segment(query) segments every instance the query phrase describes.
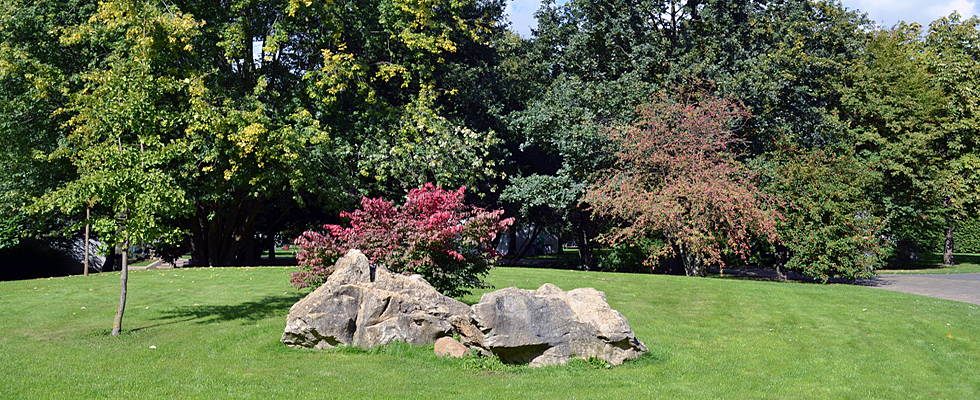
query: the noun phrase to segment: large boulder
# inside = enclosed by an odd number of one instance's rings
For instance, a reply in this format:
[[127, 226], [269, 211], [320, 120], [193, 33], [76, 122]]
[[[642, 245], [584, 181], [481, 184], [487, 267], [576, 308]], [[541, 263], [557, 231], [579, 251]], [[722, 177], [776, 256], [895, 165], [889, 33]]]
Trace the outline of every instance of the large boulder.
[[528, 363], [532, 366], [565, 364], [572, 358], [596, 358], [605, 360], [612, 365], [618, 365], [627, 359], [634, 359], [647, 350], [643, 343], [636, 339], [625, 317], [617, 311], [611, 309], [606, 301], [604, 293], [591, 288], [576, 289], [566, 292], [551, 284], [546, 284], [533, 291], [511, 287], [483, 295], [479, 303], [472, 307], [472, 316], [476, 326], [481, 330], [485, 346], [505, 363]]
[[458, 325], [465, 327], [470, 309], [466, 304], [441, 294], [419, 275], [394, 274], [382, 265], [372, 264], [360, 251], [352, 250], [337, 262], [335, 271], [324, 284], [291, 307], [286, 328], [281, 341], [289, 346], [322, 349], [344, 344], [368, 348], [396, 341], [417, 344], [431, 344], [441, 337], [454, 335]]
[[[417, 344], [433, 344], [440, 338], [454, 336], [459, 338], [459, 345], [484, 356], [496, 355], [505, 363], [526, 363], [537, 366], [567, 363], [573, 357], [602, 359], [615, 366], [648, 350], [635, 337], [625, 317], [609, 307], [602, 292], [589, 288], [566, 292], [549, 283], [534, 291], [509, 288], [486, 294], [473, 307], [441, 294], [420, 276], [393, 273], [382, 265], [372, 264], [360, 251], [352, 250], [337, 262], [334, 272], [323, 285], [299, 301], [291, 308], [281, 341], [289, 346], [323, 349], [345, 344], [368, 348], [396, 341]], [[460, 355], [457, 345], [453, 355]]]

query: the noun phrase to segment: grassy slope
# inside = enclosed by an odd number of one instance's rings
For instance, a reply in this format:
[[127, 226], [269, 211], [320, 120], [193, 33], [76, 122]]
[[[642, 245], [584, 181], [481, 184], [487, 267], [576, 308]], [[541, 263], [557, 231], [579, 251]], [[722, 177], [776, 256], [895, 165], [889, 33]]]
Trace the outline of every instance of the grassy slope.
[[861, 287], [544, 270], [496, 268], [489, 279], [495, 286], [533, 288], [550, 281], [565, 289], [592, 287], [605, 291], [612, 307], [624, 313], [652, 353], [639, 361], [610, 369], [591, 369], [582, 362], [570, 367], [481, 369], [494, 364], [435, 358], [428, 349], [397, 345], [374, 352], [296, 350], [278, 343], [289, 307], [302, 296], [288, 285], [289, 268], [259, 268], [193, 269], [132, 272], [123, 337], [107, 336], [118, 299], [118, 273], [27, 281], [0, 282], [0, 398], [457, 398], [774, 398], [979, 398], [980, 386], [980, 309], [973, 305]]

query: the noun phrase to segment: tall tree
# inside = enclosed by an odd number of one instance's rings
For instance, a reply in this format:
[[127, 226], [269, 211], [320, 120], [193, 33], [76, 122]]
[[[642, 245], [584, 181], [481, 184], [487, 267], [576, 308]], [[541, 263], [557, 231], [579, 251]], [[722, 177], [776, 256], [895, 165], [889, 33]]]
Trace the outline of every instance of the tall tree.
[[939, 140], [938, 149], [942, 162], [939, 172], [938, 192], [942, 199], [944, 226], [943, 265], [954, 265], [954, 232], [960, 222], [975, 214], [980, 201], [980, 126], [980, 38], [980, 19], [976, 16], [963, 21], [958, 13], [954, 12], [931, 23], [925, 41], [925, 46], [928, 51], [926, 62], [932, 85], [946, 97], [944, 108], [948, 118], [941, 123], [942, 136]]
[[898, 244], [900, 256], [906, 247], [913, 251], [932, 251], [937, 244], [936, 239], [945, 236], [944, 264], [953, 264], [953, 235], [956, 224], [976, 206], [977, 171], [980, 154], [976, 140], [976, 95], [971, 92], [977, 81], [977, 19], [961, 22], [956, 14], [933, 23], [928, 34], [924, 36], [920, 25], [902, 23], [893, 29], [875, 32], [869, 41], [865, 56], [849, 73], [849, 83], [842, 88], [841, 117], [849, 126], [849, 132], [862, 156], [880, 165], [885, 173], [878, 200], [885, 208], [888, 224], [887, 234]]
[[78, 86], [74, 78], [85, 66], [86, 60], [97, 55], [92, 50], [83, 46], [71, 46], [59, 41], [61, 27], [82, 22], [96, 6], [86, 1], [60, 1], [40, 2], [13, 0], [0, 3], [0, 99], [0, 139], [4, 144], [0, 149], [0, 236], [0, 248], [16, 246], [21, 238], [37, 237], [61, 247], [68, 247], [77, 235], [72, 235], [71, 227], [84, 215], [67, 215], [49, 214], [42, 217], [30, 216], [22, 211], [33, 199], [75, 177], [74, 167], [68, 159], [51, 160], [43, 156], [57, 149], [66, 132], [63, 126], [70, 115], [53, 113], [69, 101], [67, 94]]
[[881, 183], [881, 175], [868, 160], [858, 157], [849, 148], [809, 149], [785, 143], [783, 147], [753, 162], [772, 164], [758, 168], [764, 175], [764, 189], [777, 199], [777, 209], [783, 217], [777, 224], [780, 241], [768, 244], [773, 247], [773, 263], [780, 278], [785, 279], [789, 270], [826, 281], [831, 278], [853, 279], [870, 277], [876, 268], [881, 266], [888, 247], [882, 236], [885, 226], [879, 207], [868, 194], [874, 192], [874, 186]]
[[[530, 56], [547, 64], [551, 79], [547, 87], [522, 110], [510, 115], [516, 128], [527, 134], [517, 158], [523, 176], [547, 175], [584, 184], [588, 172], [607, 167], [616, 146], [601, 134], [603, 126], [632, 123], [636, 119], [635, 106], [649, 101], [651, 94], [669, 85], [682, 84], [692, 76], [716, 82], [719, 93], [734, 96], [755, 116], [739, 128], [746, 151], [741, 158], [752, 158], [776, 149], [777, 142], [791, 136], [791, 142], [810, 148], [827, 146], [841, 141], [840, 126], [828, 110], [836, 101], [835, 84], [863, 45], [861, 30], [869, 26], [865, 17], [844, 10], [838, 2], [803, 2], [720, 0], [628, 3], [573, 1], [560, 5], [546, 3], [537, 14], [539, 24]], [[519, 192], [531, 194], [533, 187], [520, 188], [530, 181], [514, 177], [511, 183]]]

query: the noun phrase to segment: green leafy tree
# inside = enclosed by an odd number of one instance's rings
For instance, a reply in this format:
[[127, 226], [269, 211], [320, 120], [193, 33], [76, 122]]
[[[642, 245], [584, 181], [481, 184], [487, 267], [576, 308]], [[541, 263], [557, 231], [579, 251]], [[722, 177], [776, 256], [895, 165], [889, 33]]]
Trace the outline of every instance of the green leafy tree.
[[[848, 130], [861, 156], [881, 166], [884, 176], [876, 201], [883, 206], [888, 228], [886, 233], [898, 244], [900, 256], [910, 251], [933, 251], [937, 238], [945, 236], [944, 263], [952, 264], [953, 236], [956, 224], [976, 206], [978, 148], [976, 142], [975, 114], [976, 96], [971, 90], [976, 84], [977, 19], [961, 22], [956, 14], [933, 23], [927, 36], [923, 36], [920, 25], [902, 23], [892, 30], [875, 32], [869, 40], [865, 56], [849, 73], [849, 82], [842, 89], [840, 118], [849, 126]], [[908, 260], [906, 254], [898, 260]]]
[[524, 256], [536, 238], [546, 229], [559, 234], [570, 225], [581, 228], [573, 232], [580, 254], [580, 259], [586, 268], [593, 267], [592, 256], [589, 252], [588, 240], [592, 238], [587, 233], [587, 226], [584, 230], [579, 225], [584, 221], [575, 221], [583, 212], [578, 204], [585, 186], [572, 180], [566, 175], [557, 176], [533, 174], [525, 177], [513, 177], [501, 196], [501, 200], [517, 205], [519, 215], [524, 222], [533, 227], [531, 235], [527, 238], [522, 249], [517, 248], [516, 233], [510, 236], [511, 242], [509, 246], [512, 264]]
[[101, 204], [108, 212], [97, 216], [93, 223], [94, 231], [110, 246], [122, 245], [123, 250], [120, 301], [111, 335], [120, 334], [127, 296], [127, 251], [131, 243], [145, 243], [160, 239], [173, 229], [161, 224], [162, 217], [176, 214], [185, 208], [183, 193], [164, 169], [170, 158], [182, 150], [182, 142], [161, 142], [160, 135], [170, 130], [174, 122], [166, 117], [175, 114], [171, 97], [187, 88], [175, 75], [160, 74], [158, 69], [169, 66], [171, 72], [179, 62], [197, 22], [141, 3], [102, 3], [90, 23], [68, 31], [63, 40], [70, 45], [80, 41], [101, 41], [106, 37], [117, 36], [102, 62], [80, 75], [85, 89], [72, 94], [68, 107], [58, 112], [72, 113], [67, 125], [70, 130], [67, 140], [70, 144], [55, 151], [50, 157], [69, 159], [76, 168], [79, 177], [43, 195], [33, 207], [43, 210], [57, 208], [64, 214], [76, 214], [94, 204]]
[[764, 189], [779, 199], [777, 208], [783, 217], [778, 223], [779, 242], [773, 243], [776, 269], [780, 277], [785, 279], [787, 269], [826, 281], [831, 278], [853, 279], [870, 277], [883, 262], [888, 247], [882, 237], [884, 221], [879, 215], [879, 208], [868, 195], [880, 181], [880, 174], [863, 160], [841, 149], [805, 150], [798, 147], [787, 146], [779, 152], [770, 153], [772, 166], [759, 169], [766, 173]]
[[77, 236], [69, 229], [85, 216], [50, 214], [42, 217], [25, 215], [24, 209], [33, 199], [75, 177], [74, 167], [68, 159], [49, 160], [45, 155], [56, 150], [67, 131], [62, 128], [70, 116], [53, 113], [69, 101], [67, 93], [77, 86], [73, 77], [86, 66], [84, 60], [95, 54], [83, 46], [70, 46], [59, 41], [61, 27], [79, 22], [94, 9], [94, 5], [83, 1], [41, 2], [29, 2], [14, 0], [0, 3], [0, 99], [0, 139], [4, 144], [0, 149], [0, 233], [0, 248], [16, 246], [22, 238], [35, 237], [59, 247], [69, 247]]
[[938, 177], [937, 190], [942, 199], [945, 238], [943, 248], [943, 265], [954, 265], [954, 233], [959, 223], [975, 213], [980, 202], [980, 142], [977, 138], [980, 133], [980, 81], [980, 18], [975, 16], [963, 21], [960, 15], [954, 12], [950, 16], [941, 18], [931, 23], [924, 43], [929, 53], [926, 61], [932, 85], [946, 97], [944, 109], [948, 117], [939, 124], [942, 134], [937, 147], [942, 161]]
[[[572, 1], [559, 5], [547, 2], [537, 14], [539, 25], [529, 57], [546, 63], [551, 77], [545, 89], [529, 102], [526, 109], [510, 114], [515, 128], [527, 134], [516, 158], [523, 176], [548, 175], [585, 184], [589, 172], [607, 167], [617, 146], [601, 134], [603, 126], [623, 125], [635, 122], [635, 107], [650, 100], [650, 94], [669, 86], [682, 85], [692, 76], [716, 82], [718, 92], [739, 99], [754, 116], [739, 128], [744, 140], [737, 144], [747, 150], [741, 158], [753, 158], [776, 149], [776, 142], [787, 141], [812, 149], [836, 145], [842, 140], [841, 125], [829, 112], [837, 102], [836, 84], [864, 45], [863, 31], [870, 27], [866, 17], [847, 11], [837, 2], [796, 2], [725, 0], [629, 3]], [[514, 178], [510, 185], [521, 186], [525, 181]], [[517, 188], [516, 191], [528, 193], [533, 188]]]

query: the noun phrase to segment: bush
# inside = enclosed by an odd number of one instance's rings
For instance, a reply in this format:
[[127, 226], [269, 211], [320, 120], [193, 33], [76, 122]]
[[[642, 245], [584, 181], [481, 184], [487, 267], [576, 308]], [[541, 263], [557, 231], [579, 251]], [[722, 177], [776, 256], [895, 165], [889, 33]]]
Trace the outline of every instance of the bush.
[[321, 285], [333, 271], [334, 262], [349, 249], [360, 249], [372, 262], [383, 263], [394, 272], [419, 273], [437, 289], [449, 296], [458, 296], [469, 293], [467, 288], [487, 287], [480, 278], [486, 274], [500, 255], [491, 244], [497, 236], [513, 223], [513, 218], [499, 219], [504, 210], [487, 210], [462, 203], [465, 186], [455, 191], [446, 191], [431, 184], [427, 184], [421, 188], [411, 190], [404, 205], [397, 207], [391, 202], [378, 198], [362, 198], [360, 210], [341, 213], [342, 217], [350, 219], [350, 227], [335, 225], [325, 225], [326, 234], [308, 231], [293, 241], [301, 249], [297, 257], [301, 269], [292, 275], [292, 284], [298, 288]]
[[664, 245], [663, 240], [644, 237], [638, 239], [636, 242], [624, 243], [615, 246], [606, 253], [599, 257], [598, 270], [608, 272], [621, 272], [638, 273], [642, 272], [649, 273], [653, 272], [662, 273], [662, 268], [658, 269], [658, 264], [652, 261], [659, 261], [650, 255]]
[[[971, 216], [961, 221], [960, 221], [954, 232], [954, 240], [955, 252], [960, 253], [980, 253], [980, 217]], [[938, 251], [942, 252], [942, 242], [938, 247]]]

